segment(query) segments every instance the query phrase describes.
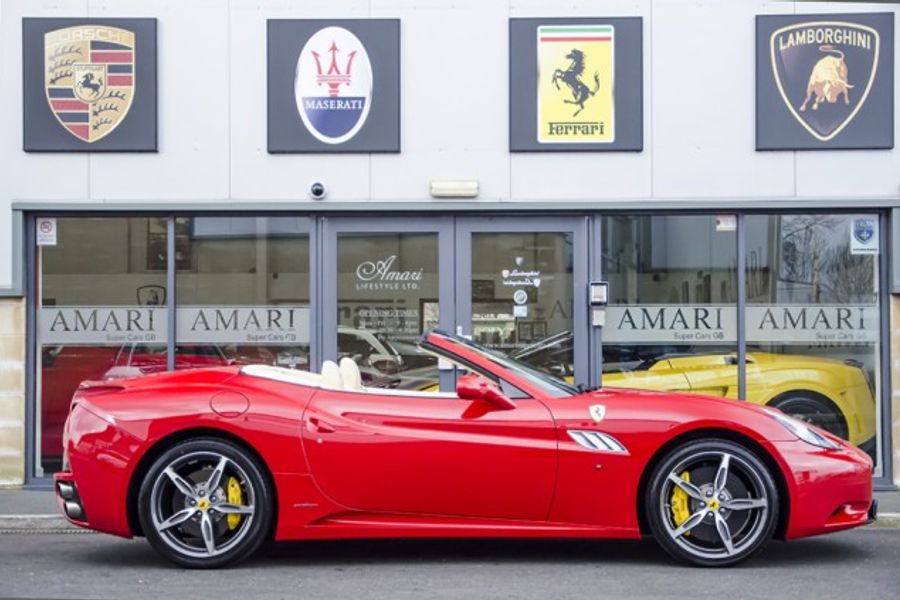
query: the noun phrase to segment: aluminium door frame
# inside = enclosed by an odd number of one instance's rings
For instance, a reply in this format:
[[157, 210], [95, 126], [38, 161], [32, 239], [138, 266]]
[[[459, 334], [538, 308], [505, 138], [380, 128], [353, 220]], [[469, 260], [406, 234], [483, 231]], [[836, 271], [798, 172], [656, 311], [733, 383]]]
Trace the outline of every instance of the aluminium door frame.
[[461, 216], [456, 219], [456, 318], [457, 332], [466, 335], [472, 335], [472, 254], [471, 242], [473, 233], [568, 233], [572, 234], [573, 274], [573, 298], [572, 315], [574, 372], [576, 383], [590, 382], [599, 370], [589, 368], [595, 362], [592, 350], [595, 334], [589, 324], [587, 297], [588, 282], [591, 274], [589, 267], [590, 241], [588, 235], [590, 219], [589, 215], [552, 217], [515, 214], [500, 216], [469, 217]]

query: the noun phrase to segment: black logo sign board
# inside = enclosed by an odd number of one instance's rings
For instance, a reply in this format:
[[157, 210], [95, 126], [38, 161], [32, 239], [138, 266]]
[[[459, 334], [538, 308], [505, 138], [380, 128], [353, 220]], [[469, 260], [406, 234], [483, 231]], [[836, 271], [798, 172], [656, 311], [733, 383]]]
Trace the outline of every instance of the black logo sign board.
[[534, 18], [510, 20], [510, 151], [638, 151], [642, 149], [642, 19], [638, 17], [622, 18]]
[[893, 13], [862, 14], [757, 16], [757, 149], [868, 149], [893, 147]]
[[398, 19], [347, 19], [343, 20], [268, 20], [268, 149], [269, 153], [292, 152], [338, 153], [343, 152], [400, 152], [400, 24]]
[[24, 151], [157, 151], [156, 19], [66, 19], [24, 18], [23, 23], [23, 59]]

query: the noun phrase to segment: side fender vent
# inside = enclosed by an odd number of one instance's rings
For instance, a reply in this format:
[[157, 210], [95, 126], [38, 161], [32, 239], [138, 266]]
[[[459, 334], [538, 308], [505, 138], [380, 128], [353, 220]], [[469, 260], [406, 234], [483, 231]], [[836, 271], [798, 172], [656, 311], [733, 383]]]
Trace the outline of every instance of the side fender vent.
[[590, 430], [568, 430], [567, 433], [572, 439], [580, 445], [590, 450], [599, 452], [619, 454], [629, 454], [626, 448], [615, 438], [608, 434]]

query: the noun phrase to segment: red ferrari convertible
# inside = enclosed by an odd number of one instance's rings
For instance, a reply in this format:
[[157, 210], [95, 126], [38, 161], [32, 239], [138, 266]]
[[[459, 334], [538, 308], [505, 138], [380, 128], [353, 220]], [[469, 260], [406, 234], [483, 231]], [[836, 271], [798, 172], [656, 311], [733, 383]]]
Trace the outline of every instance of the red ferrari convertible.
[[862, 525], [875, 518], [870, 457], [835, 436], [769, 408], [711, 397], [617, 389], [583, 390], [464, 339], [434, 330], [423, 337], [419, 347], [463, 369], [455, 394], [365, 388], [353, 361], [325, 362], [321, 375], [263, 365], [231, 366], [158, 374], [132, 379], [82, 384], [73, 398], [64, 433], [65, 469], [54, 477], [61, 510], [77, 525], [125, 537], [143, 535], [164, 556], [186, 567], [220, 567], [251, 555], [265, 539], [292, 540], [380, 537], [523, 537], [634, 538], [651, 534], [670, 555], [696, 565], [725, 566], [747, 559], [772, 538], [798, 538]]

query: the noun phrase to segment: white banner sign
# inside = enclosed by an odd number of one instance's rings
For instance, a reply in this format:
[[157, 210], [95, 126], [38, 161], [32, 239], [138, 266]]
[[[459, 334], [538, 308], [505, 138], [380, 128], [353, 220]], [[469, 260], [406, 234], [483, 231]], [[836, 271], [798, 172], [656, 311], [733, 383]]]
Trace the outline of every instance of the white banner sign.
[[125, 306], [113, 307], [54, 307], [42, 307], [38, 312], [38, 322], [39, 342], [44, 344], [116, 345], [130, 343], [149, 343], [162, 344], [166, 343], [167, 321], [166, 307]]
[[[309, 306], [280, 306], [183, 307], [177, 310], [176, 326], [178, 343], [217, 344], [289, 345], [309, 343]], [[166, 344], [168, 319], [166, 308], [155, 306], [85, 307], [44, 307], [38, 312], [39, 341], [44, 344], [109, 345], [131, 343]]]
[[308, 306], [288, 306], [280, 305], [259, 307], [239, 306], [223, 307], [219, 306], [197, 307], [186, 307], [177, 309], [177, 341], [185, 343], [240, 344], [268, 345], [289, 344], [305, 344], [309, 342], [310, 315]]
[[[603, 341], [607, 343], [732, 344], [737, 342], [737, 311], [735, 305], [615, 305], [607, 307], [606, 324], [603, 331]], [[877, 342], [879, 338], [879, 313], [877, 305], [767, 305], [753, 304], [746, 307], [747, 343], [826, 343]]]

